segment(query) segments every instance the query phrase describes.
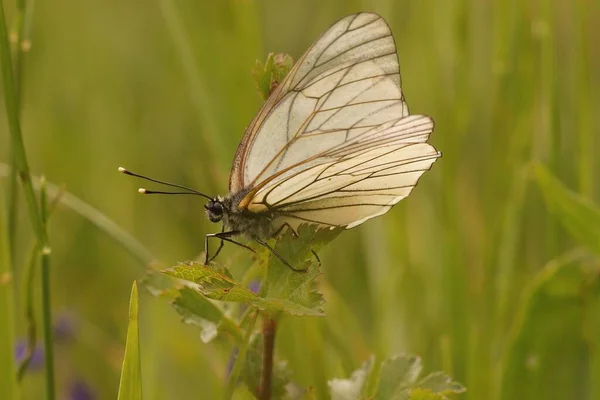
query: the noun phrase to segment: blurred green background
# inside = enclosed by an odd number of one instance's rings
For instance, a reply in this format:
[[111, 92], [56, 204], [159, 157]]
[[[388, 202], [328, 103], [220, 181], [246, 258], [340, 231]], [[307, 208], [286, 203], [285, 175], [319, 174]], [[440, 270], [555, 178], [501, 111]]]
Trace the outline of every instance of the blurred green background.
[[[277, 355], [288, 360], [296, 381], [326, 394], [328, 379], [347, 376], [373, 353], [383, 357], [395, 353], [420, 354], [427, 370], [443, 370], [469, 388], [463, 399], [600, 399], [600, 299], [597, 278], [600, 261], [580, 247], [548, 210], [530, 172], [531, 161], [541, 161], [566, 186], [593, 201], [600, 199], [600, 45], [600, 2], [582, 0], [326, 1], [176, 0], [35, 1], [30, 47], [23, 64], [23, 133], [32, 171], [90, 204], [136, 238], [165, 267], [197, 256], [203, 249], [203, 235], [221, 229], [205, 220], [202, 198], [140, 196], [135, 192], [140, 183], [117, 173], [118, 166], [215, 194], [226, 194], [229, 168], [237, 143], [261, 102], [250, 72], [256, 59], [264, 60], [268, 52], [286, 52], [297, 58], [326, 27], [345, 15], [360, 11], [378, 11], [390, 24], [397, 42], [404, 91], [412, 113], [431, 115], [437, 123], [431, 142], [444, 154], [411, 195], [388, 214], [342, 234], [322, 254], [327, 318], [285, 319], [277, 338]], [[115, 398], [118, 387], [131, 282], [144, 276], [145, 266], [114, 240], [67, 207], [60, 206], [51, 220], [53, 311], [67, 333], [56, 345], [58, 389], [63, 399], [88, 390], [97, 399]], [[197, 327], [183, 324], [167, 303], [143, 293], [140, 306], [145, 399], [219, 398], [232, 349], [226, 340], [202, 344]], [[28, 259], [32, 236], [21, 195], [16, 255], [18, 270]], [[227, 245], [219, 260], [242, 270], [250, 261], [247, 254]], [[24, 379], [25, 398], [39, 398], [43, 389], [43, 374], [37, 370]], [[0, 158], [8, 164], [8, 132], [4, 110], [0, 115]], [[22, 301], [18, 310], [20, 336], [26, 335]], [[15, 6], [5, 1], [10, 22]]]

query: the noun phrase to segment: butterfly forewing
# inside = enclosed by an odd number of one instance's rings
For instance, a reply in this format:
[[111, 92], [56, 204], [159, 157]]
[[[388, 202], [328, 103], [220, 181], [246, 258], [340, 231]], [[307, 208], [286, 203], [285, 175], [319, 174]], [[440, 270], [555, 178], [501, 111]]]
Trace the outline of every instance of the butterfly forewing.
[[372, 217], [383, 214], [410, 192], [423, 172], [429, 169], [440, 153], [426, 142], [433, 128], [431, 118], [423, 116], [410, 116], [401, 90], [399, 68], [394, 41], [387, 23], [376, 14], [362, 13], [341, 19], [322, 35], [300, 59], [270, 97], [250, 125], [236, 153], [230, 179], [230, 192], [235, 193], [245, 190], [249, 192], [238, 207], [254, 212], [271, 212], [279, 225], [286, 222], [295, 227], [304, 221], [326, 226], [355, 226]]

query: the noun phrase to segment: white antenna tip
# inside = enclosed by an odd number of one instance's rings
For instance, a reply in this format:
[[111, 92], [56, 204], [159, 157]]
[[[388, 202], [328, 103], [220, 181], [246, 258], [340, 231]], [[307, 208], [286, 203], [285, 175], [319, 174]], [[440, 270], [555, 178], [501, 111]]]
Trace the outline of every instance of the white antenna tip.
[[126, 169], [120, 166], [119, 165], [118, 170], [119, 172], [124, 173], [127, 171]]
[[138, 191], [140, 194], [146, 194], [147, 190], [143, 188], [139, 188]]

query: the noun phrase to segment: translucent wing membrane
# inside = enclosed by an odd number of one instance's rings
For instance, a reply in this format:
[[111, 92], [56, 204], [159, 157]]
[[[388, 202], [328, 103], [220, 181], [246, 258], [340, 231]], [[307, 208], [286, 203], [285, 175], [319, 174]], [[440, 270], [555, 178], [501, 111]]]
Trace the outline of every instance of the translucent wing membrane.
[[394, 41], [387, 23], [376, 14], [362, 13], [343, 18], [327, 30], [298, 61], [285, 79], [274, 91], [248, 128], [236, 153], [230, 179], [230, 192], [249, 191], [238, 207], [254, 212], [272, 212], [280, 221], [295, 226], [305, 221], [327, 226], [355, 226], [369, 218], [385, 213], [395, 204], [408, 195], [423, 172], [431, 167], [439, 153], [426, 142], [433, 128], [431, 119], [424, 116], [410, 116], [401, 90], [399, 68]]
[[406, 105], [402, 99], [398, 61], [394, 41], [387, 23], [379, 15], [365, 13], [346, 17], [335, 24], [319, 38], [298, 61], [287, 76], [270, 97], [250, 125], [238, 149], [233, 165], [230, 182], [230, 192], [234, 193], [253, 186], [277, 172], [350, 139], [358, 134], [385, 122], [409, 114]]
[[373, 132], [365, 132], [364, 136], [332, 150], [311, 161], [312, 165], [306, 169], [306, 164], [284, 172], [261, 187], [253, 194], [247, 208], [253, 212], [269, 211], [278, 217], [277, 226], [286, 222], [295, 227], [303, 222], [310, 222], [325, 226], [346, 226], [350, 228], [388, 211], [391, 207], [409, 194], [422, 174], [431, 167], [440, 154], [436, 149], [425, 141], [434, 124], [427, 116], [411, 116], [401, 120], [395, 125]]

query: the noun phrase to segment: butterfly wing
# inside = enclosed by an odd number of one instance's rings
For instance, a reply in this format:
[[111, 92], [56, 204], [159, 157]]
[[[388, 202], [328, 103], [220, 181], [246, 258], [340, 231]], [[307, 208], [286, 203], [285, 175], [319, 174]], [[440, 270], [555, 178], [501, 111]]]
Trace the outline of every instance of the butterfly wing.
[[234, 193], [252, 187], [262, 180], [292, 165], [348, 140], [356, 135], [382, 123], [409, 114], [400, 89], [399, 65], [394, 41], [387, 23], [379, 16], [369, 12], [349, 16], [337, 22], [322, 35], [297, 62], [266, 102], [248, 127], [236, 153], [230, 177], [230, 192]]
[[354, 226], [371, 217], [383, 214], [409, 193], [422, 173], [439, 157], [439, 153], [426, 142], [433, 128], [432, 120], [423, 116], [410, 116], [401, 90], [399, 68], [395, 45], [390, 29], [382, 18], [373, 13], [361, 13], [344, 18], [333, 25], [307, 50], [272, 94], [249, 126], [236, 153], [230, 178], [230, 193], [248, 192], [237, 207], [254, 212], [272, 212], [283, 222], [298, 225], [302, 220], [328, 226]]
[[433, 121], [428, 117], [418, 115], [406, 117], [367, 132], [357, 139], [324, 153], [308, 169], [301, 166], [291, 173], [284, 173], [263, 185], [248, 198], [247, 209], [254, 212], [268, 211], [276, 216], [275, 227], [287, 223], [294, 227], [304, 222], [314, 223], [324, 227], [345, 226], [349, 228], [356, 226], [371, 218], [384, 214], [396, 203], [408, 196], [422, 174], [427, 171], [441, 154], [432, 146], [425, 142], [433, 128]]

